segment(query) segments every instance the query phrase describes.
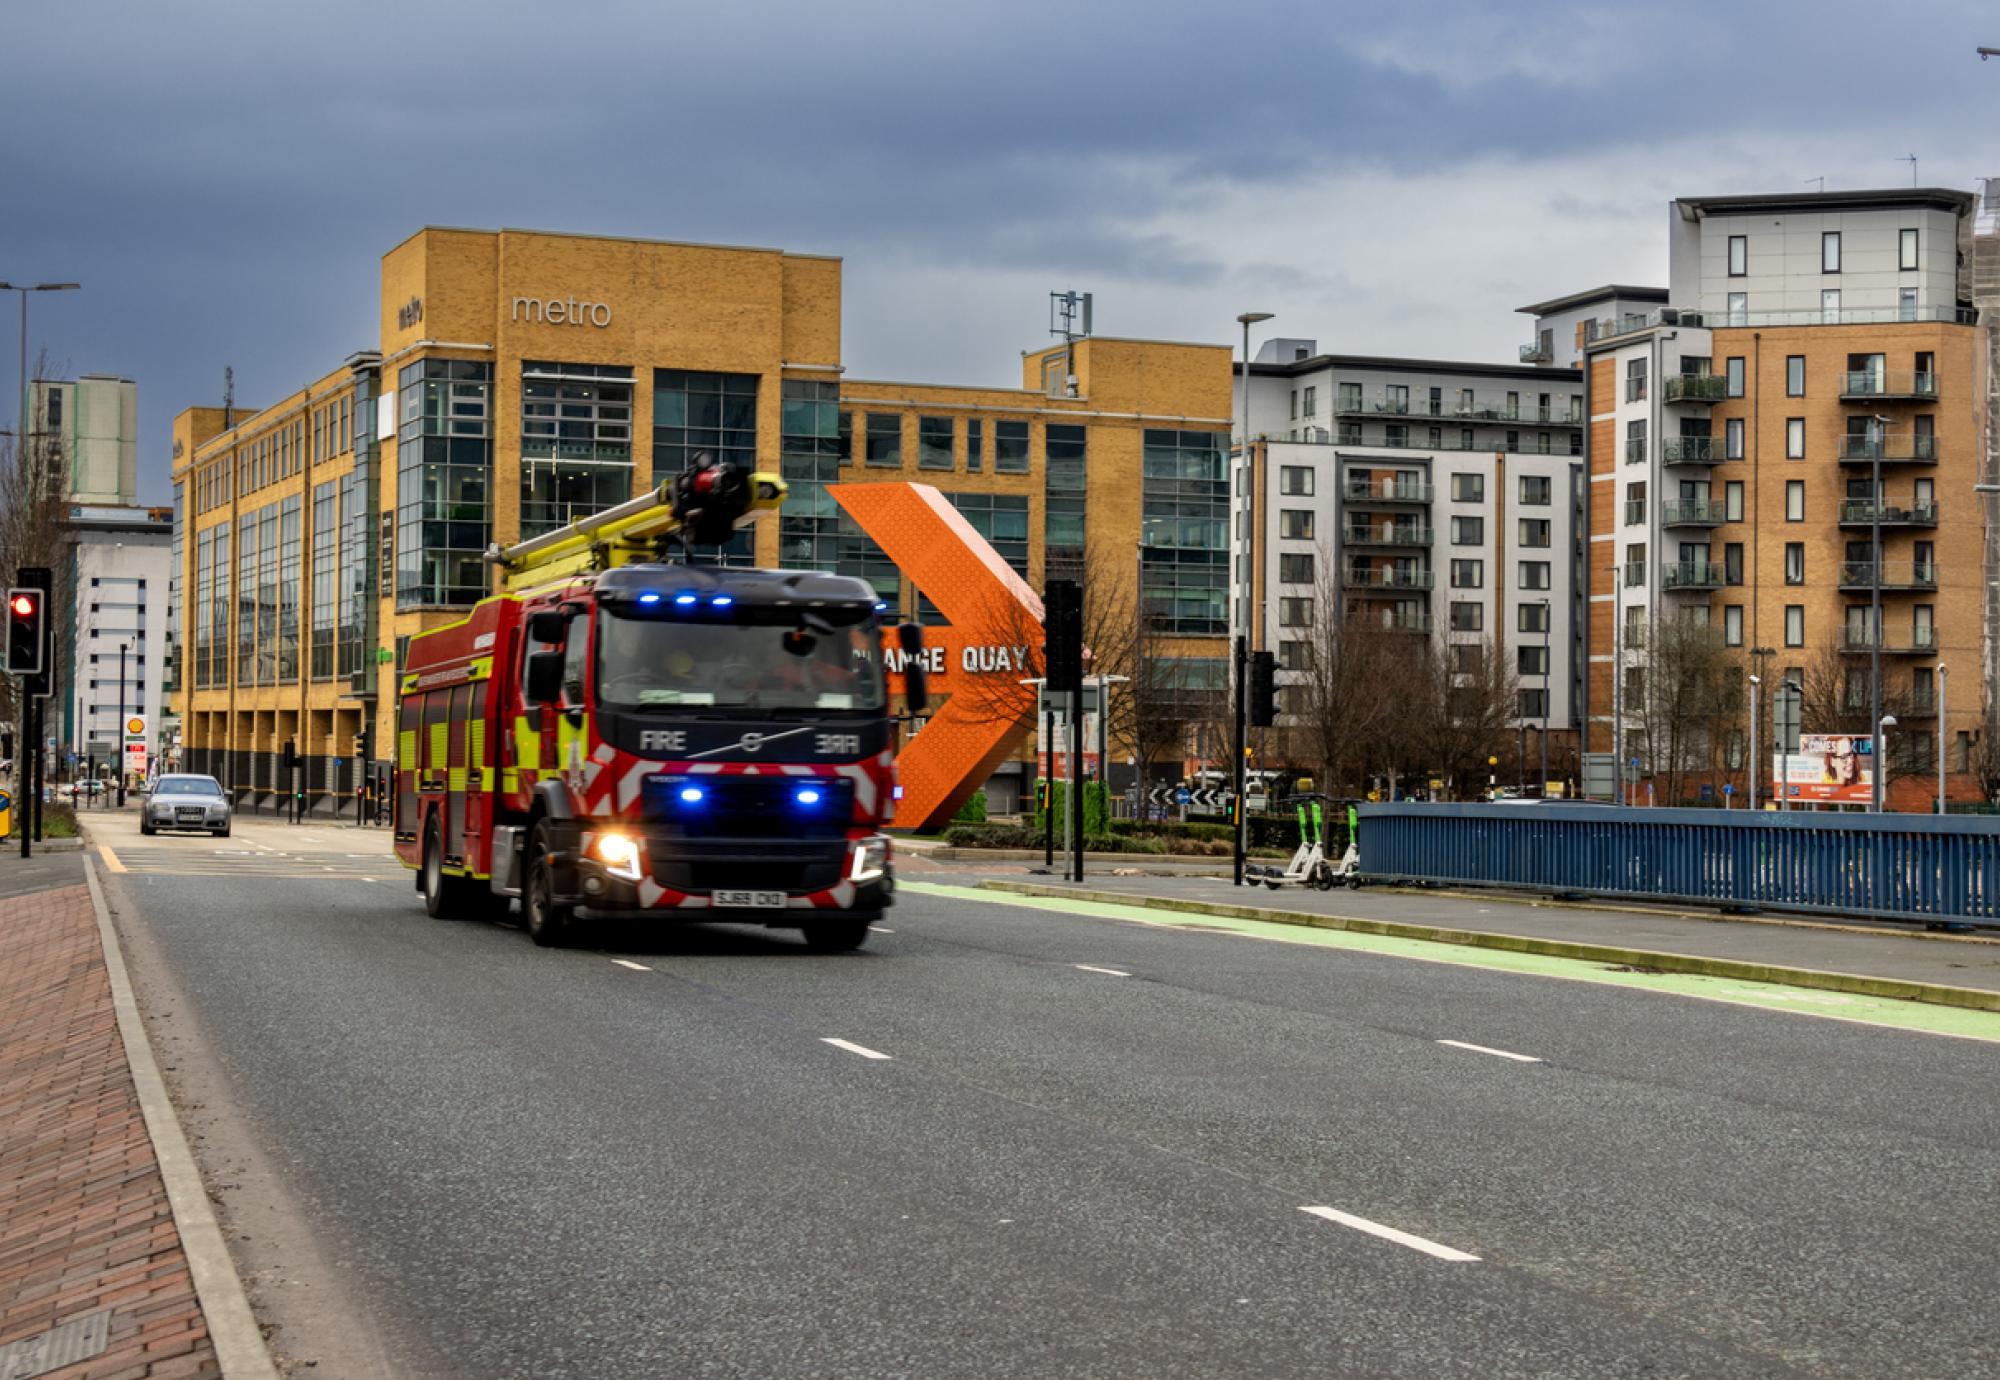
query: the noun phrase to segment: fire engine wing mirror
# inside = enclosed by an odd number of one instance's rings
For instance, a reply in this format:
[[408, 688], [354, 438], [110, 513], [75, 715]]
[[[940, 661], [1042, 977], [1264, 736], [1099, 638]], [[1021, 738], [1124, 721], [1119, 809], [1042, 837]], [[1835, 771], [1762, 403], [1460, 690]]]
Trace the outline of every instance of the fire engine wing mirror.
[[559, 701], [562, 689], [565, 654], [559, 650], [530, 653], [525, 662], [525, 684], [526, 698], [537, 704], [552, 705]]
[[905, 698], [907, 713], [922, 714], [928, 707], [927, 671], [923, 658], [924, 651], [922, 626], [915, 623], [902, 623], [897, 629], [898, 643], [904, 657]]
[[558, 609], [543, 609], [530, 614], [527, 623], [528, 635], [534, 640], [543, 644], [560, 645], [566, 636], [566, 618]]

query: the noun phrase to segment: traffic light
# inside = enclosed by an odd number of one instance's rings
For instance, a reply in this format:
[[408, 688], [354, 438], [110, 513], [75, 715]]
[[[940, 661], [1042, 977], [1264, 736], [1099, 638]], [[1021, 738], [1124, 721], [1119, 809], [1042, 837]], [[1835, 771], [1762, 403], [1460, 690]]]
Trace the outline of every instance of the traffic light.
[[6, 671], [23, 677], [39, 675], [43, 671], [46, 613], [46, 597], [41, 589], [28, 587], [13, 587], [7, 593]]
[[1251, 654], [1248, 669], [1248, 721], [1252, 726], [1266, 727], [1274, 725], [1277, 716], [1275, 672], [1275, 654], [1269, 651], [1258, 651]]
[[1052, 692], [1065, 692], [1082, 688], [1082, 637], [1081, 585], [1071, 580], [1058, 579], [1047, 582], [1044, 599], [1045, 619], [1044, 669], [1047, 689]]

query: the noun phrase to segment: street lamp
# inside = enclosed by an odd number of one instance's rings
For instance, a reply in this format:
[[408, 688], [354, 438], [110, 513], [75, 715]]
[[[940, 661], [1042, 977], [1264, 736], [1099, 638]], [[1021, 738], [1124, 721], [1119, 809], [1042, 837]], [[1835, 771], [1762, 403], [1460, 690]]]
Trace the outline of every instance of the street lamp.
[[[1248, 626], [1240, 628], [1234, 640], [1233, 784], [1235, 805], [1234, 884], [1243, 886], [1247, 833], [1247, 815], [1243, 807], [1245, 792], [1245, 754], [1247, 743], [1247, 720]], [[1253, 311], [1238, 314], [1243, 340], [1241, 464], [1248, 478], [1243, 497], [1245, 505], [1248, 561], [1244, 562], [1246, 578], [1255, 579], [1249, 568], [1254, 562], [1258, 534], [1254, 531], [1256, 478], [1250, 447], [1250, 377], [1249, 326], [1273, 319], [1274, 313]], [[1242, 604], [1246, 626], [1251, 605], [1250, 592], [1246, 587]], [[1257, 608], [1261, 636], [1262, 603]]]
[[1936, 668], [1938, 687], [1938, 730], [1937, 734], [1938, 776], [1938, 813], [1940, 817], [1946, 815], [1946, 747], [1947, 733], [1946, 718], [1947, 696], [1947, 666], [1940, 662]]
[[1757, 779], [1756, 760], [1759, 749], [1758, 736], [1758, 715], [1762, 678], [1752, 673], [1748, 679], [1750, 690], [1748, 750], [1746, 754], [1748, 774], [1748, 807], [1753, 813], [1757, 807]]
[[78, 290], [81, 284], [70, 282], [15, 285], [9, 282], [0, 282], [0, 291], [16, 291], [21, 295], [20, 310], [20, 351], [18, 377], [19, 381], [16, 445], [17, 454], [25, 455], [29, 439], [28, 433], [26, 361], [28, 336], [27, 329], [27, 302], [29, 293]]
[[1875, 742], [1876, 759], [1873, 780], [1876, 813], [1883, 812], [1885, 781], [1888, 767], [1887, 732], [1899, 724], [1895, 715], [1884, 715], [1878, 720]]

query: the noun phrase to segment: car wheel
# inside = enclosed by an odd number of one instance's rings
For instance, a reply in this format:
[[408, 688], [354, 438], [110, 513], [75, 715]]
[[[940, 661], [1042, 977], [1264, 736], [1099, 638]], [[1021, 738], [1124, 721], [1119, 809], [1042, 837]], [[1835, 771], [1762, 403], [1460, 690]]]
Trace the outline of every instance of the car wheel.
[[156, 831], [153, 825], [149, 822], [142, 818], [140, 826], [140, 833], [144, 836], [150, 836], [154, 835]]
[[471, 888], [464, 878], [445, 875], [443, 871], [441, 836], [434, 819], [426, 831], [420, 875], [420, 886], [427, 914], [433, 918], [446, 919], [463, 918], [471, 911]]
[[545, 821], [536, 825], [529, 841], [525, 876], [521, 899], [524, 925], [534, 943], [544, 948], [562, 944], [572, 924], [571, 908], [556, 901], [556, 878], [550, 855], [553, 851], [552, 832]]
[[869, 933], [870, 921], [864, 918], [821, 922], [801, 927], [807, 949], [821, 953], [848, 952], [860, 949], [865, 943]]
[[222, 838], [228, 838], [231, 834], [231, 826], [226, 824], [222, 828], [211, 831], [215, 837]]

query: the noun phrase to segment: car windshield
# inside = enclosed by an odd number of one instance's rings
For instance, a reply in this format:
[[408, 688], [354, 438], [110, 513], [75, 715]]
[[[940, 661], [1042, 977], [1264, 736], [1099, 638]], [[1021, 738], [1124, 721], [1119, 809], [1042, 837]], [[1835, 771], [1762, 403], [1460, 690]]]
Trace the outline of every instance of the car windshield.
[[218, 783], [213, 778], [196, 776], [162, 777], [154, 791], [160, 795], [193, 795], [218, 796], [222, 793]]
[[754, 707], [824, 711], [879, 711], [885, 703], [879, 639], [874, 626], [863, 622], [812, 632], [802, 630], [794, 615], [771, 609], [771, 621], [715, 622], [627, 616], [612, 608], [600, 622], [597, 648], [598, 698], [605, 706], [639, 710], [680, 707]]

